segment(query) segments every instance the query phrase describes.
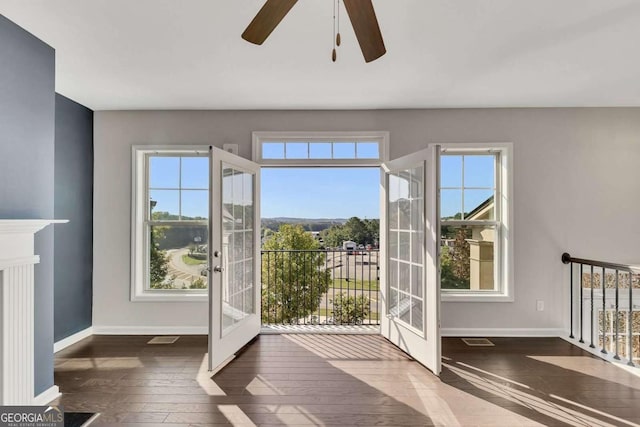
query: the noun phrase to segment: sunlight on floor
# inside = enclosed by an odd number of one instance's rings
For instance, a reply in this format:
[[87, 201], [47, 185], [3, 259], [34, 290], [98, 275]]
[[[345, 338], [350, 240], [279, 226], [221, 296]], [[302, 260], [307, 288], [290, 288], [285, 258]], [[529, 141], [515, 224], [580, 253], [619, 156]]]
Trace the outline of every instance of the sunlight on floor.
[[245, 388], [249, 393], [255, 396], [268, 396], [285, 395], [280, 391], [261, 375], [257, 375]]
[[[602, 364], [609, 363], [592, 357], [562, 356], [535, 356], [529, 355], [525, 357], [538, 361], [552, 365], [564, 369], [592, 376], [608, 382], [615, 382], [624, 386], [640, 390], [640, 387], [634, 385], [632, 379], [625, 373], [631, 373], [637, 376], [640, 375], [640, 370], [632, 368], [630, 369], [626, 366], [615, 364], [611, 364], [621, 369], [621, 375], [618, 380], [611, 376], [611, 372], [604, 373], [601, 368]], [[624, 379], [627, 381], [619, 381], [619, 379]]]
[[233, 426], [241, 427], [257, 427], [246, 414], [236, 405], [218, 405], [218, 408], [220, 411], [228, 420]]
[[202, 360], [195, 379], [201, 388], [210, 396], [226, 396], [226, 394], [215, 382], [212, 378], [212, 374], [208, 370], [208, 354], [205, 354]]
[[337, 360], [406, 360], [409, 358], [395, 349], [385, 345], [377, 345], [378, 343], [372, 342], [370, 336], [346, 335], [305, 335], [301, 334], [297, 335], [282, 335], [287, 339], [299, 345], [305, 349], [324, 359]]
[[[423, 406], [422, 410], [415, 408], [418, 410], [428, 416], [433, 421], [434, 425], [457, 427], [461, 426], [446, 400], [441, 397], [436, 393], [432, 393], [428, 395], [425, 393], [417, 393], [418, 396]], [[411, 383], [415, 388], [422, 383], [421, 379], [408, 372], [407, 376]]]
[[[443, 365], [460, 377], [479, 389], [519, 405], [547, 417], [553, 418], [559, 421], [570, 425], [589, 426], [612, 426], [617, 425], [621, 422], [631, 426], [638, 426], [617, 417], [579, 405], [579, 409], [592, 412], [609, 419], [609, 422], [600, 419], [558, 403], [552, 402], [553, 396], [542, 393], [528, 387], [479, 369], [472, 368], [481, 372], [487, 376], [468, 371], [470, 365], [444, 363]], [[564, 398], [562, 403], [569, 403]], [[492, 377], [501, 379], [492, 379]]]

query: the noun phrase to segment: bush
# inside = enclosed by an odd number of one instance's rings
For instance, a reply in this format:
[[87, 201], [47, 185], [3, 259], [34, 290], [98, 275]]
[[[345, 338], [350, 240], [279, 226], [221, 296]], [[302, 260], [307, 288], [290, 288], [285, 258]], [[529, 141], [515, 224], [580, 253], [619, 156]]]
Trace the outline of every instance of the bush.
[[189, 289], [205, 289], [207, 288], [207, 284], [203, 278], [198, 278], [194, 280], [193, 280], [190, 286], [189, 285]]
[[370, 303], [369, 298], [364, 295], [352, 296], [348, 296], [343, 293], [340, 293], [332, 300], [334, 321], [335, 324], [362, 324], [363, 320], [369, 316], [370, 308]]

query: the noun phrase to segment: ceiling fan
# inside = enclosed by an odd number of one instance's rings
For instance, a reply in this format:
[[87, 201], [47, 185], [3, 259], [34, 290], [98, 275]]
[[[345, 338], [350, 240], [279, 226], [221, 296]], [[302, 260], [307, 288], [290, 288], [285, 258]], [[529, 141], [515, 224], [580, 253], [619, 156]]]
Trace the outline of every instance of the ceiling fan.
[[[373, 61], [387, 53], [373, 6], [372, 0], [342, 0], [348, 14], [361, 49], [366, 63]], [[267, 0], [263, 6], [242, 34], [242, 39], [260, 46], [299, 0]], [[340, 37], [337, 33], [337, 45], [340, 46]], [[332, 58], [335, 62], [335, 47]]]

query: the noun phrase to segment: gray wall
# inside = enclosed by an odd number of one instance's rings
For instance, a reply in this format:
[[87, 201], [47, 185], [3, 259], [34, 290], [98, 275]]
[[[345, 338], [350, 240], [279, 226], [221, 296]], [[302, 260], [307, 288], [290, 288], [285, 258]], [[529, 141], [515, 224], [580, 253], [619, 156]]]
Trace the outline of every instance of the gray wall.
[[56, 226], [54, 230], [55, 244], [54, 268], [55, 272], [54, 301], [54, 338], [56, 342], [91, 326], [92, 316], [93, 206], [93, 111], [61, 95], [56, 94], [55, 131], [55, 217], [70, 220], [68, 224]]
[[[568, 269], [559, 260], [566, 249], [576, 256], [634, 263], [639, 261], [640, 228], [636, 224], [640, 207], [640, 184], [640, 143], [640, 108], [576, 109], [458, 109], [436, 110], [334, 111], [142, 111], [96, 112], [94, 141], [96, 158], [94, 188], [94, 331], [130, 332], [165, 326], [167, 331], [207, 331], [207, 303], [142, 303], [129, 301], [130, 272], [131, 144], [184, 144], [221, 146], [225, 143], [238, 143], [240, 156], [251, 157], [251, 131], [344, 131], [385, 130], [390, 132], [390, 157], [395, 158], [419, 150], [431, 142], [513, 142], [515, 281], [515, 301], [490, 303], [466, 302], [442, 302], [443, 334], [471, 330], [489, 334], [554, 335], [568, 327]], [[545, 311], [536, 311], [536, 300], [545, 300]]]
[[[0, 219], [54, 218], [54, 179], [55, 57], [53, 49], [0, 14]], [[38, 395], [53, 385], [53, 261], [53, 227], [48, 227], [36, 235], [35, 249], [42, 259], [35, 271], [35, 391]]]

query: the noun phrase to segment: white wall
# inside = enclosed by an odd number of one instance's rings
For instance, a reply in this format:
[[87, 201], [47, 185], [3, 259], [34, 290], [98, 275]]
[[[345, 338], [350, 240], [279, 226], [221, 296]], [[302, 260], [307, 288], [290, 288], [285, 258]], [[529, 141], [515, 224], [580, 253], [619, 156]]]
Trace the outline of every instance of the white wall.
[[[575, 256], [627, 263], [640, 263], [640, 228], [635, 220], [640, 208], [640, 109], [610, 109], [520, 109], [345, 111], [264, 111], [96, 112], [95, 118], [94, 294], [93, 319], [97, 331], [122, 327], [167, 327], [165, 331], [207, 330], [207, 303], [133, 303], [129, 301], [131, 144], [197, 144], [221, 146], [225, 143], [240, 144], [240, 155], [251, 158], [251, 131], [338, 131], [385, 130], [391, 133], [390, 156], [395, 158], [425, 147], [428, 142], [514, 142], [515, 303], [442, 303], [442, 327], [450, 331], [456, 328], [516, 328], [524, 334], [551, 333], [567, 326], [568, 269], [560, 263], [561, 252], [568, 251]], [[536, 312], [536, 300], [545, 300], [545, 312]]]

